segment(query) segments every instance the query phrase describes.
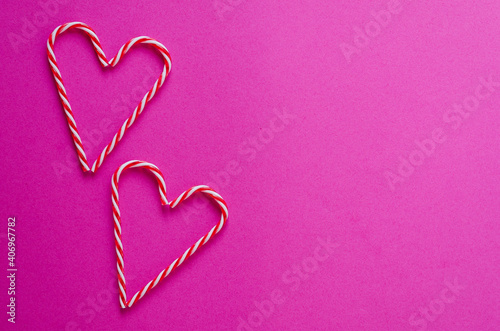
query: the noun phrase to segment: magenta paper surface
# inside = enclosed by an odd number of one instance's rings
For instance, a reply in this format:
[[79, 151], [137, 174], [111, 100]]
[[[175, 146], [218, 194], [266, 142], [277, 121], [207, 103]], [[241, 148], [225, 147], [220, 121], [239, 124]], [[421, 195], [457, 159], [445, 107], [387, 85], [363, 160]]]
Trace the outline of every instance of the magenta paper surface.
[[[500, 330], [499, 226], [500, 212], [500, 41], [500, 1], [455, 1], [451, 3], [412, 1], [281, 1], [213, 0], [197, 2], [167, 1], [4, 1], [1, 12], [2, 36], [2, 94], [0, 237], [0, 330]], [[96, 31], [110, 59], [127, 40], [145, 34], [165, 44], [172, 56], [172, 70], [163, 87], [96, 174], [82, 173], [46, 56], [46, 41], [55, 26], [72, 21], [86, 22]], [[129, 310], [119, 309], [110, 179], [117, 166], [134, 158], [157, 164], [165, 176], [169, 201], [193, 185], [208, 184], [224, 197], [230, 209], [227, 227]], [[147, 46], [136, 47], [113, 69], [102, 69], [87, 37], [82, 32], [68, 32], [56, 39], [55, 52], [89, 161], [93, 162], [161, 72], [162, 59]], [[125, 265], [129, 298], [219, 221], [218, 209], [201, 198], [186, 202], [174, 210], [161, 205], [154, 177], [145, 171], [130, 170], [119, 181]], [[8, 218], [15, 218], [15, 295], [9, 295]], [[10, 298], [15, 297], [15, 325], [7, 321]]]

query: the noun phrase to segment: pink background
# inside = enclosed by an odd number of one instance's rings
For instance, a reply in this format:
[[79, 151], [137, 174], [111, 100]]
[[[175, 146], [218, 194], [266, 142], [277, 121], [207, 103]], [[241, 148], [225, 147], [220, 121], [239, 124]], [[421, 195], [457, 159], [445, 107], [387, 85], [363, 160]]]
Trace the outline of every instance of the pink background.
[[[386, 1], [282, 1], [214, 0], [195, 2], [173, 1], [88, 1], [70, 4], [41, 1], [4, 1], [0, 15], [2, 28], [2, 90], [0, 266], [1, 329], [13, 327], [6, 320], [7, 218], [16, 216], [17, 272], [17, 329], [83, 330], [200, 329], [256, 330], [265, 329], [414, 330], [499, 330], [500, 143], [500, 87], [479, 90], [489, 94], [469, 116], [451, 112], [455, 103], [469, 102], [484, 78], [500, 82], [499, 1], [456, 1], [452, 4], [402, 0], [398, 6]], [[57, 25], [78, 20], [94, 27], [109, 58], [130, 38], [146, 34], [165, 44], [172, 56], [173, 68], [164, 86], [96, 175], [81, 172], [46, 57], [46, 38]], [[138, 158], [158, 165], [165, 175], [170, 200], [194, 184], [212, 184], [229, 204], [229, 221], [223, 231], [132, 308], [122, 311], [118, 304], [110, 184], [111, 174], [122, 162]], [[93, 161], [161, 71], [161, 58], [147, 47], [134, 48], [114, 70], [102, 70], [86, 36], [74, 31], [58, 38], [55, 51], [89, 159]], [[161, 206], [153, 177], [142, 171], [128, 171], [120, 183], [126, 273], [130, 297], [219, 220], [216, 208], [187, 202], [174, 211]], [[433, 153], [421, 161], [415, 140], [424, 141], [440, 128], [446, 141], [434, 144]], [[417, 163], [412, 174], [391, 186], [386, 177], [388, 170], [398, 176], [398, 166], [412, 154]], [[364, 47], [350, 57], [343, 54], [341, 44], [355, 46], [356, 30], [371, 28]], [[389, 8], [398, 10], [383, 27], [374, 23], [373, 13]], [[318, 237], [339, 245], [329, 252], [318, 248]], [[284, 126], [275, 116], [284, 111], [292, 115]], [[280, 300], [270, 306], [268, 300], [277, 295]], [[260, 313], [255, 303], [264, 305], [266, 314]], [[456, 281], [455, 292], [445, 289]]]

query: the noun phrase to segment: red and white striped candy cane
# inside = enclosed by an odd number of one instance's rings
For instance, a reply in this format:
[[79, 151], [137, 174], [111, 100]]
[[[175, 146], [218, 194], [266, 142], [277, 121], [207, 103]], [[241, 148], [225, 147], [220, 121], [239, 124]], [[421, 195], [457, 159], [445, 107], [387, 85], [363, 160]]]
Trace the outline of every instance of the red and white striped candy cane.
[[[199, 247], [205, 244], [216, 234], [222, 229], [228, 217], [228, 211], [226, 203], [221, 196], [209, 187], [205, 185], [196, 186], [182, 193], [179, 197], [169, 203], [166, 196], [166, 185], [162, 174], [158, 167], [150, 163], [136, 160], [132, 160], [125, 163], [116, 170], [112, 177], [112, 198], [114, 225], [114, 231], [117, 260], [118, 283], [119, 289], [119, 299], [121, 308], [130, 307], [140, 299], [163, 279], [168, 276], [171, 272], [197, 251]], [[158, 183], [161, 201], [163, 205], [169, 205], [172, 209], [198, 191], [214, 199], [219, 206], [221, 211], [221, 219], [206, 235], [202, 237], [179, 257], [134, 295], [131, 299], [127, 301], [126, 290], [126, 285], [124, 269], [123, 246], [121, 239], [121, 219], [119, 205], [118, 182], [123, 171], [130, 168], [145, 168], [151, 171], [156, 177]]]
[[[93, 29], [81, 22], [71, 22], [57, 27], [51, 34], [47, 42], [47, 51], [49, 63], [56, 83], [58, 92], [77, 152], [80, 163], [84, 172], [89, 171], [95, 172], [101, 165], [106, 157], [110, 154], [117, 144], [123, 137], [127, 129], [134, 123], [136, 119], [143, 111], [147, 103], [151, 100], [162, 85], [171, 69], [171, 60], [170, 55], [166, 47], [154, 39], [144, 36], [137, 37], [130, 40], [120, 48], [117, 54], [112, 59], [108, 61], [97, 36]], [[86, 33], [89, 37], [100, 62], [103, 67], [111, 66], [112, 67], [116, 66], [122, 57], [135, 45], [142, 44], [146, 44], [150, 45], [160, 52], [164, 61], [164, 65], [163, 70], [151, 89], [147, 92], [133, 112], [131, 116], [126, 120], [110, 142], [104, 149], [90, 169], [83, 144], [81, 140], [61, 75], [54, 52], [54, 44], [57, 36], [70, 29], [79, 29]]]

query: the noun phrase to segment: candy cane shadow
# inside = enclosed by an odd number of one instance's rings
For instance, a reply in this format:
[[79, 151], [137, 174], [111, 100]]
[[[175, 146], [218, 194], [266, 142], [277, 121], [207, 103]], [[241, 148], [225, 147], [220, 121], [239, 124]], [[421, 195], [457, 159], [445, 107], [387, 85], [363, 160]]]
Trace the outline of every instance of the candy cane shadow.
[[274, 312], [283, 304], [284, 304], [293, 293], [300, 289], [303, 283], [311, 280], [313, 276], [328, 259], [333, 255], [340, 244], [331, 241], [331, 237], [317, 237], [315, 247], [310, 254], [302, 258], [300, 262], [294, 264], [282, 273], [280, 286], [270, 291], [266, 298], [261, 298], [258, 300], [253, 300], [253, 304], [250, 312], [238, 317], [236, 331], [252, 331], [262, 326], [266, 320], [272, 317]]
[[[238, 157], [230, 160], [226, 162], [225, 166], [218, 171], [209, 173], [210, 181], [206, 185], [212, 188], [219, 193], [225, 188], [230, 186], [232, 179], [242, 174], [246, 166], [257, 158], [267, 146], [273, 142], [279, 134], [282, 134], [298, 117], [287, 109], [283, 108], [281, 109], [273, 109], [272, 112], [274, 116], [269, 119], [266, 125], [261, 128], [261, 130], [254, 135], [248, 136], [239, 144]], [[198, 196], [194, 196], [192, 205], [188, 205], [182, 211], [185, 222], [190, 224], [192, 216], [198, 216], [203, 214], [207, 203], [206, 199], [202, 199]]]
[[384, 171], [383, 175], [387, 182], [391, 191], [395, 191], [397, 184], [403, 182], [415, 173], [416, 169], [424, 164], [426, 160], [432, 156], [438, 147], [446, 141], [449, 134], [458, 130], [470, 118], [473, 113], [477, 112], [482, 102], [487, 101], [500, 87], [500, 81], [495, 81], [491, 73], [488, 78], [479, 77], [479, 84], [474, 88], [473, 93], [468, 95], [459, 103], [455, 103], [443, 113], [443, 117], [444, 126], [435, 128], [429, 133], [427, 138], [414, 140], [415, 149], [409, 153], [405, 153], [408, 157], [399, 156], [398, 160], [399, 162], [395, 171], [388, 170]]

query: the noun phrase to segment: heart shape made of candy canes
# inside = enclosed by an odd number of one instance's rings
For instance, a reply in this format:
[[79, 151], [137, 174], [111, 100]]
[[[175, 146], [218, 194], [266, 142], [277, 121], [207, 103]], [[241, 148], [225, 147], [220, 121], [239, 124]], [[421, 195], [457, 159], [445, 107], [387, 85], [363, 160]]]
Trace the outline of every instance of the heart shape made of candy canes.
[[[171, 60], [170, 55], [166, 47], [154, 39], [144, 36], [137, 37], [130, 40], [122, 46], [114, 57], [108, 61], [101, 46], [99, 39], [93, 29], [84, 23], [78, 22], [73, 22], [58, 26], [51, 34], [47, 42], [47, 51], [49, 63], [56, 83], [58, 92], [76, 149], [80, 163], [84, 172], [89, 171], [95, 172], [102, 164], [105, 158], [110, 154], [117, 144], [123, 137], [126, 131], [134, 123], [136, 119], [142, 112], [147, 104], [155, 95], [164, 82], [171, 69]], [[122, 57], [135, 45], [144, 44], [150, 45], [154, 48], [159, 51], [163, 58], [164, 64], [163, 70], [159, 77], [148, 92], [144, 96], [130, 116], [124, 123], [90, 168], [82, 141], [80, 137], [59, 68], [57, 64], [54, 52], [54, 44], [57, 36], [70, 29], [79, 29], [86, 33], [90, 39], [100, 62], [103, 67], [113, 67], [117, 65]]]
[[[228, 211], [226, 203], [221, 196], [206, 185], [195, 186], [184, 192], [175, 200], [168, 202], [166, 195], [166, 185], [162, 174], [158, 167], [150, 163], [137, 160], [132, 160], [121, 165], [115, 172], [112, 177], [112, 201], [114, 224], [114, 231], [117, 260], [118, 283], [119, 289], [119, 300], [121, 308], [125, 308], [130, 307], [140, 299], [166, 277], [176, 268], [197, 251], [199, 247], [205, 244], [216, 234], [222, 229], [228, 217]], [[123, 171], [130, 168], [145, 168], [151, 171], [156, 177], [158, 183], [161, 201], [162, 205], [169, 205], [172, 209], [195, 193], [200, 192], [205, 194], [213, 199], [219, 205], [221, 212], [221, 219], [206, 235], [202, 237], [179, 257], [134, 295], [131, 299], [127, 301], [123, 253], [123, 245], [121, 239], [121, 218], [119, 206], [118, 181]]]

